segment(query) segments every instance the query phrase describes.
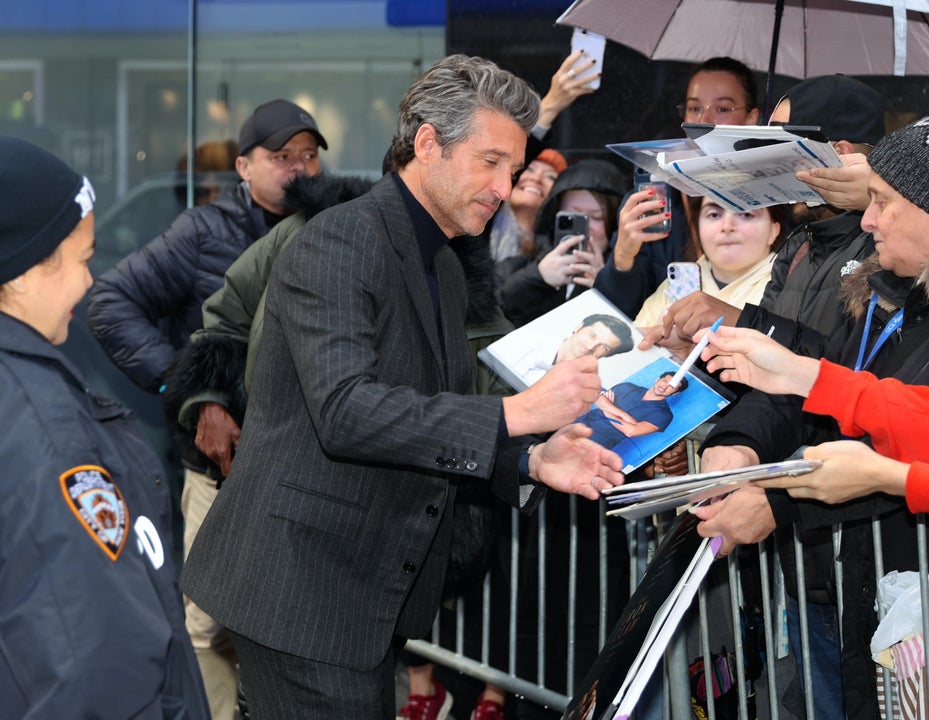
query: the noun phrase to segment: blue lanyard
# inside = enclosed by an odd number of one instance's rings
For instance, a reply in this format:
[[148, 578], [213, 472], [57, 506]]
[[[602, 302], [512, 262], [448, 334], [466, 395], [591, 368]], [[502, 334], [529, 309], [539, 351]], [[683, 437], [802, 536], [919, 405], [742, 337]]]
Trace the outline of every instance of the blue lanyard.
[[862, 362], [864, 357], [866, 345], [868, 338], [872, 319], [878, 300], [878, 295], [876, 291], [872, 296], [868, 308], [867, 315], [855, 368], [858, 371], [869, 366], [877, 353], [890, 336], [902, 325], [903, 317], [903, 308], [899, 309], [887, 323], [876, 340], [866, 360]]

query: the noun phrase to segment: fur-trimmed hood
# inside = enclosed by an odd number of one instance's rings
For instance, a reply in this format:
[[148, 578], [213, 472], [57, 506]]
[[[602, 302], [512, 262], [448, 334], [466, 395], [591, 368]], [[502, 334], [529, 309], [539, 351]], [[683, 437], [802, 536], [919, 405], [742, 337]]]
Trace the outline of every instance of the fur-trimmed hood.
[[[891, 293], [882, 292], [882, 286], [889, 283], [880, 281], [885, 277], [896, 286], [902, 279], [880, 266], [877, 252], [875, 252], [862, 262], [856, 271], [846, 276], [842, 283], [842, 301], [847, 313], [857, 321], [864, 317], [871, 295], [877, 290], [879, 294], [879, 304], [885, 309], [892, 312], [903, 305], [904, 298], [890, 298]], [[929, 301], [929, 262], [920, 274], [915, 283], [920, 286]], [[875, 277], [874, 281], [870, 282], [871, 277]]]
[[308, 220], [325, 209], [358, 197], [371, 189], [375, 181], [365, 177], [334, 175], [325, 172], [316, 176], [298, 175], [285, 189], [285, 199], [288, 206], [304, 214]]

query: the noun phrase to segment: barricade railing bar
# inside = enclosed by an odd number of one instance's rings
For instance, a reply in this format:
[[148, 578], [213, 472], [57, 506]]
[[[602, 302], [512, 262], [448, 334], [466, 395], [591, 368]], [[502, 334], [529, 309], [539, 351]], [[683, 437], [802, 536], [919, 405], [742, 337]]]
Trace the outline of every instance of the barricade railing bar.
[[[567, 497], [569, 528], [559, 527], [565, 513], [551, 514], [547, 498], [532, 518], [512, 510], [508, 534], [501, 539], [510, 546], [496, 555], [508, 566], [502, 574], [489, 573], [474, 598], [459, 599], [453, 613], [437, 616], [430, 639], [410, 641], [406, 647], [426, 659], [562, 713], [596, 655], [581, 652], [577, 618], [596, 623], [596, 648], [602, 647], [642, 571], [663, 527], [653, 519], [625, 523], [624, 532], [611, 531], [610, 524], [623, 527], [624, 521], [605, 516], [603, 501], [593, 533], [596, 538], [596, 588], [591, 588], [582, 570], [583, 537], [590, 531], [577, 507], [586, 500]], [[803, 542], [796, 531], [789, 545], [779, 546], [774, 536], [754, 546], [745, 546], [716, 563], [699, 590], [694, 608], [686, 615], [652, 682], [660, 689], [660, 702], [636, 709], [635, 720], [689, 720], [693, 718], [732, 720], [731, 695], [724, 712], [713, 691], [713, 671], [719, 652], [732, 652], [738, 720], [790, 720], [799, 716], [779, 699], [795, 671], [793, 659], [785, 655], [787, 604], [779, 558], [791, 552], [796, 561], [800, 647], [789, 648], [800, 656], [799, 673], [803, 689], [813, 684]], [[756, 678], [747, 677], [746, 637], [746, 564], [754, 568], [760, 587], [760, 624], [764, 662]], [[916, 525], [923, 644], [929, 636], [929, 567], [925, 515], [918, 515]], [[874, 664], [880, 693], [887, 699], [884, 720], [899, 718], [893, 673]], [[841, 547], [841, 525], [831, 530], [838, 618], [843, 610]], [[689, 667], [703, 659], [707, 707], [695, 710]], [[883, 556], [884, 544], [879, 519], [871, 521], [875, 584], [884, 576]], [[567, 536], [568, 567], [565, 571], [552, 573], [554, 543]], [[612, 582], [608, 563], [619, 552], [628, 566], [628, 581]], [[566, 648], [562, 673], [551, 675], [548, 661], [552, 646]], [[803, 711], [807, 718], [816, 718], [813, 693], [803, 693]], [[551, 604], [556, 583], [567, 585], [564, 607]], [[499, 608], [504, 608], [505, 622], [494, 621]], [[527, 626], [533, 628], [529, 638], [522, 637]], [[527, 592], [535, 599], [526, 609]], [[537, 581], [525, 581], [529, 570]], [[493, 648], [504, 643], [504, 653]]]

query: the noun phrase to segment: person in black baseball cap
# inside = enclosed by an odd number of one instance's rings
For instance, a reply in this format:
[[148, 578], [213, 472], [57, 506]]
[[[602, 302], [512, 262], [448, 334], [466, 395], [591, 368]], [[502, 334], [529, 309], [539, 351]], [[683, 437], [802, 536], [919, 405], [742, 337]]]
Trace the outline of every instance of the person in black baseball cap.
[[287, 206], [283, 188], [300, 173], [313, 176], [321, 171], [319, 149], [328, 149], [328, 145], [311, 114], [297, 105], [285, 99], [276, 99], [258, 106], [241, 126], [239, 136], [239, 155], [236, 160], [236, 170], [249, 187], [254, 202], [270, 213], [279, 216], [289, 215], [293, 211]]
[[239, 135], [239, 155], [245, 155], [253, 148], [259, 145], [271, 151], [277, 151], [291, 138], [299, 132], [307, 131], [313, 134], [320, 148], [328, 149], [328, 144], [319, 130], [315, 120], [311, 114], [292, 102], [282, 99], [276, 99], [258, 106], [253, 113], [242, 125]]

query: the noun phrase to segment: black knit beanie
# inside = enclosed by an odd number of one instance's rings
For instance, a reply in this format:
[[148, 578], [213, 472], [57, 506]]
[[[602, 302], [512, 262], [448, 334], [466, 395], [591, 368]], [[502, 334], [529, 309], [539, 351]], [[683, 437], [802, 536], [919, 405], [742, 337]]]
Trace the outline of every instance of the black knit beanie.
[[868, 162], [872, 170], [900, 194], [929, 214], [929, 134], [929, 116], [885, 136], [868, 156]]
[[89, 181], [78, 174], [56, 156], [26, 141], [0, 135], [0, 285], [14, 279], [53, 253], [58, 246], [93, 208], [94, 194]]

